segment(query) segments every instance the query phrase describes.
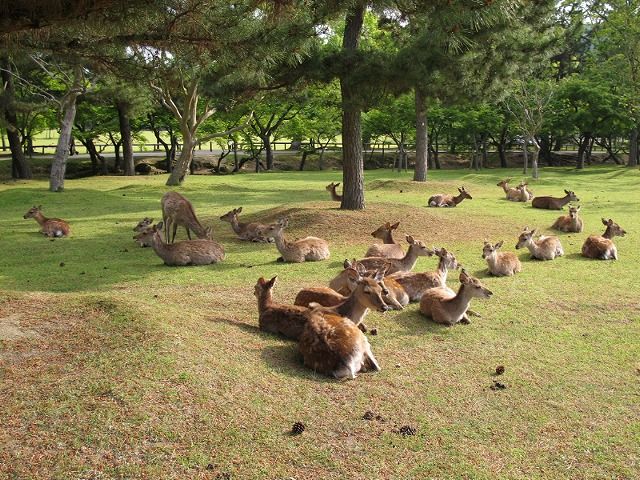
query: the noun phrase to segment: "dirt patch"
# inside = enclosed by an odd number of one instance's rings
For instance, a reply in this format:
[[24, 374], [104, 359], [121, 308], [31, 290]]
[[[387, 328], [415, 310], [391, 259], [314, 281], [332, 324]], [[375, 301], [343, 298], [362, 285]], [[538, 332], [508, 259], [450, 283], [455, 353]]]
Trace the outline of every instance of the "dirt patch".
[[[0, 316], [0, 341], [9, 341], [37, 336], [37, 332], [22, 327], [20, 323], [21, 314], [13, 314], [8, 316]], [[0, 358], [2, 358], [2, 352], [0, 352]]]

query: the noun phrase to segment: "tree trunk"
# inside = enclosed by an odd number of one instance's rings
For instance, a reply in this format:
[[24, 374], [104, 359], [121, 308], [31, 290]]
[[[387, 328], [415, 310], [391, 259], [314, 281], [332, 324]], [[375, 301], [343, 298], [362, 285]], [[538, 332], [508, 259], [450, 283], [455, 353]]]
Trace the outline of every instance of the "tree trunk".
[[415, 101], [416, 123], [416, 160], [413, 180], [419, 182], [426, 182], [427, 180], [429, 158], [428, 151], [428, 133], [427, 116], [426, 101], [424, 94], [420, 88], [415, 88]]
[[123, 154], [123, 172], [125, 176], [135, 176], [135, 168], [133, 152], [133, 147], [131, 129], [129, 115], [129, 111], [130, 107], [128, 103], [124, 102], [117, 102], [116, 106], [118, 113], [120, 132]]
[[531, 137], [533, 145], [532, 162], [532, 177], [537, 180], [539, 176], [538, 171], [538, 164], [539, 154], [541, 149], [539, 144], [535, 137]]
[[528, 141], [526, 137], [525, 137], [523, 145], [523, 174], [526, 175], [528, 174]]
[[487, 145], [487, 135], [483, 134], [481, 138], [481, 153], [482, 155], [481, 168], [487, 167], [486, 166], [488, 162]]
[[585, 156], [588, 146], [590, 139], [590, 134], [585, 133], [582, 139], [581, 139], [578, 151], [578, 156], [576, 168], [579, 169], [583, 169], [585, 164]]
[[302, 155], [299, 167], [299, 171], [303, 171], [305, 166], [306, 159], [308, 155], [309, 151], [305, 149], [302, 154]]
[[195, 138], [188, 132], [183, 132], [183, 143], [179, 158], [166, 183], [167, 186], [177, 186], [182, 183], [192, 161], [192, 154], [196, 144]]
[[[340, 83], [342, 103], [342, 130], [343, 152], [343, 196], [340, 209], [356, 210], [365, 208], [364, 187], [364, 171], [362, 145], [361, 118], [361, 108], [358, 103], [358, 95], [357, 88], [347, 72], [340, 79]], [[359, 2], [347, 15], [343, 40], [343, 51], [357, 51], [363, 23], [366, 3]]]
[[633, 129], [629, 137], [629, 154], [628, 161], [627, 165], [630, 167], [634, 167], [638, 166], [639, 162], [639, 147], [638, 143], [639, 137], [639, 129], [637, 128]]
[[260, 136], [262, 141], [265, 149], [266, 163], [267, 170], [269, 171], [273, 170], [273, 154], [272, 147], [269, 135]]

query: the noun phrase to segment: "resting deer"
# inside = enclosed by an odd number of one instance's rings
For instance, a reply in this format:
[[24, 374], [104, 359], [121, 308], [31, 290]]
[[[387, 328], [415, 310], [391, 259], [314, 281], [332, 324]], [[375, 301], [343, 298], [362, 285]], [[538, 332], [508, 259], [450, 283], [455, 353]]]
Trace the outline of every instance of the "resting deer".
[[191, 235], [190, 231], [193, 231], [199, 239], [212, 239], [212, 227], [203, 228], [196, 216], [194, 209], [189, 200], [182, 195], [176, 192], [167, 192], [162, 197], [161, 202], [163, 221], [165, 228], [165, 239], [166, 243], [174, 243], [178, 226], [183, 226], [186, 230], [188, 238], [191, 240]]
[[566, 195], [560, 198], [552, 197], [548, 196], [536, 197], [532, 200], [532, 207], [542, 209], [563, 210], [564, 205], [572, 201], [578, 202], [579, 200], [573, 191], [564, 190]]
[[280, 304], [273, 301], [273, 288], [277, 279], [277, 275], [267, 282], [263, 277], [259, 278], [255, 286], [254, 293], [258, 301], [259, 323], [260, 330], [283, 335], [288, 338], [298, 340], [308, 320], [308, 309], [304, 307], [293, 305]]
[[464, 187], [458, 187], [459, 194], [456, 196], [445, 194], [437, 194], [429, 198], [428, 203], [429, 207], [455, 207], [465, 199], [471, 200], [472, 196], [466, 191]]
[[541, 236], [536, 240], [532, 237], [537, 233], [537, 229], [532, 230], [530, 231], [528, 227], [525, 227], [519, 238], [515, 248], [519, 249], [524, 247], [528, 248], [533, 258], [541, 260], [552, 260], [557, 257], [565, 255], [559, 239], [554, 236]]
[[[133, 232], [140, 233], [152, 227], [153, 223], [153, 219], [146, 216], [143, 220], [139, 221], [137, 225], [133, 228]], [[142, 247], [149, 247], [151, 246], [150, 242], [145, 242], [135, 241]]]
[[420, 301], [420, 312], [424, 315], [431, 318], [434, 322], [450, 326], [460, 322], [465, 323], [469, 323], [469, 319], [467, 314], [472, 298], [491, 298], [492, 292], [482, 285], [479, 280], [471, 276], [463, 269], [460, 274], [460, 286], [457, 293], [445, 286], [433, 288], [425, 291]]
[[579, 233], [583, 231], [583, 222], [581, 218], [579, 218], [578, 213], [582, 207], [576, 206], [569, 205], [569, 215], [560, 216], [554, 223], [550, 228], [566, 232], [572, 232]]
[[511, 181], [511, 177], [506, 179], [502, 180], [496, 185], [502, 188], [506, 195], [506, 199], [512, 201], [521, 201], [522, 192], [519, 187], [509, 187], [507, 183]]
[[385, 285], [389, 285], [389, 281], [392, 280], [400, 284], [408, 296], [411, 303], [419, 301], [425, 291], [431, 288], [446, 286], [448, 271], [458, 269], [460, 266], [454, 254], [448, 251], [444, 248], [434, 248], [433, 251], [435, 255], [439, 257], [439, 263], [436, 272], [422, 272], [418, 273], [408, 272], [398, 272], [385, 277]]
[[318, 261], [328, 259], [330, 255], [328, 243], [324, 240], [319, 238], [310, 236], [292, 242], [286, 241], [282, 230], [288, 226], [288, 218], [282, 218], [275, 223], [270, 225], [264, 229], [263, 234], [266, 238], [273, 238], [277, 248], [281, 255], [278, 261], [292, 262], [296, 263], [308, 261]]
[[206, 239], [189, 240], [168, 244], [164, 242], [160, 233], [162, 228], [162, 221], [133, 237], [139, 243], [145, 242], [150, 244], [156, 254], [163, 260], [166, 265], [173, 266], [200, 265], [204, 265], [221, 262], [225, 256], [223, 246], [212, 240]]
[[220, 220], [231, 223], [232, 228], [241, 240], [257, 242], [270, 242], [261, 232], [269, 226], [267, 225], [255, 222], [249, 223], [240, 223], [237, 215], [242, 212], [242, 207], [234, 209], [221, 216]]
[[387, 267], [387, 275], [401, 271], [410, 271], [415, 265], [419, 256], [432, 256], [433, 252], [425, 246], [423, 242], [416, 240], [411, 236], [407, 234], [406, 240], [409, 244], [409, 249], [403, 258], [397, 259], [378, 257], [370, 257], [359, 260], [366, 270], [378, 270]]
[[353, 279], [366, 274], [366, 270], [363, 265], [359, 263], [356, 259], [351, 260], [345, 259], [343, 266], [344, 270], [329, 282], [329, 287], [333, 290], [344, 296], [348, 296], [355, 287], [355, 283]]
[[341, 202], [343, 197], [342, 195], [337, 194], [336, 190], [340, 183], [333, 183], [334, 182], [331, 183], [325, 187], [326, 190], [330, 192], [331, 198], [332, 200]]
[[395, 242], [392, 236], [392, 231], [397, 229], [399, 225], [399, 221], [392, 225], [388, 221], [373, 232], [370, 234], [375, 238], [381, 239], [384, 244], [375, 244], [369, 247], [365, 255], [365, 257], [403, 258], [405, 254], [401, 246]]
[[585, 241], [582, 247], [582, 255], [588, 258], [608, 260], [606, 259], [618, 259], [616, 247], [612, 240], [614, 236], [625, 236], [626, 232], [617, 224], [611, 219], [605, 220], [607, 219], [601, 218], [602, 222], [606, 227], [606, 229], [602, 236], [594, 235], [589, 236]]
[[521, 182], [518, 187], [517, 187], [520, 193], [520, 196], [519, 201], [523, 202], [527, 202], [529, 201], [534, 197], [532, 192], [529, 188], [527, 183], [525, 182]]
[[23, 219], [34, 218], [41, 227], [41, 233], [48, 237], [58, 237], [56, 238], [67, 236], [70, 234], [70, 225], [64, 220], [57, 218], [47, 218], [42, 213], [42, 206], [33, 206], [23, 215]]
[[488, 269], [491, 274], [495, 276], [511, 276], [522, 271], [521, 263], [517, 256], [511, 252], [499, 252], [498, 250], [502, 247], [504, 242], [500, 241], [494, 245], [488, 242], [484, 242], [482, 258], [486, 260], [488, 265]]

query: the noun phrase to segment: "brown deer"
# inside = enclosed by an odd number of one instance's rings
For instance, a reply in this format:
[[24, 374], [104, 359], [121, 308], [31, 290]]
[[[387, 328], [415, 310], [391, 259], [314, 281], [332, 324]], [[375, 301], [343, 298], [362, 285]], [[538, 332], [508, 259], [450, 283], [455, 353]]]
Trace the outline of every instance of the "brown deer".
[[234, 231], [238, 236], [242, 240], [265, 243], [270, 241], [261, 233], [269, 226], [267, 225], [255, 222], [249, 223], [240, 223], [237, 215], [242, 212], [242, 207], [239, 208], [234, 209], [221, 216], [220, 220], [225, 221], [230, 223]]
[[532, 256], [532, 258], [542, 260], [552, 260], [557, 257], [565, 255], [559, 239], [554, 236], [540, 236], [537, 240], [532, 237], [537, 233], [537, 229], [531, 230], [527, 227], [525, 227], [519, 238], [515, 248], [519, 249], [524, 247], [528, 248]]
[[493, 245], [485, 240], [483, 249], [482, 258], [486, 260], [488, 265], [488, 269], [491, 274], [495, 276], [512, 276], [516, 273], [521, 272], [522, 268], [519, 258], [512, 252], [501, 252], [497, 251], [503, 246], [504, 241], [501, 241]]
[[517, 187], [509, 187], [507, 183], [511, 181], [511, 177], [506, 179], [502, 180], [496, 185], [502, 188], [506, 195], [506, 199], [512, 201], [521, 201], [522, 191]]
[[325, 187], [326, 190], [330, 192], [331, 198], [332, 200], [341, 202], [343, 197], [342, 195], [337, 194], [336, 190], [340, 183], [333, 183], [334, 182], [331, 183]]
[[517, 188], [520, 192], [520, 196], [519, 201], [523, 202], [527, 202], [534, 198], [533, 192], [529, 189], [528, 185], [529, 184], [525, 182], [521, 182]]
[[38, 206], [34, 206], [27, 211], [23, 216], [23, 219], [34, 218], [41, 227], [41, 233], [48, 237], [54, 237], [58, 238], [70, 235], [70, 226], [68, 222], [58, 218], [47, 218], [42, 213], [42, 205]]
[[436, 272], [422, 272], [418, 273], [408, 272], [398, 272], [385, 277], [385, 285], [389, 285], [389, 279], [397, 282], [404, 290], [409, 298], [410, 302], [415, 302], [419, 301], [425, 291], [431, 288], [446, 286], [448, 271], [458, 269], [460, 266], [454, 254], [444, 248], [433, 248], [435, 255], [439, 257], [439, 263]]
[[409, 244], [409, 249], [403, 258], [397, 259], [378, 257], [370, 257], [359, 260], [366, 270], [378, 270], [387, 267], [387, 275], [401, 271], [410, 271], [415, 265], [419, 256], [433, 256], [433, 251], [427, 248], [422, 241], [416, 240], [411, 236], [407, 234], [406, 240]]
[[433, 288], [425, 291], [420, 301], [420, 312], [437, 323], [451, 326], [457, 323], [469, 323], [469, 319], [467, 314], [472, 298], [491, 298], [492, 292], [482, 285], [480, 281], [470, 275], [463, 269], [460, 274], [460, 286], [457, 293], [445, 286]]
[[277, 248], [282, 256], [277, 260], [280, 261], [298, 263], [308, 261], [319, 261], [329, 259], [330, 255], [328, 243], [324, 240], [319, 238], [310, 236], [291, 242], [286, 240], [283, 233], [283, 229], [287, 227], [289, 222], [287, 218], [282, 218], [275, 223], [270, 225], [264, 229], [263, 234], [266, 238], [273, 238]]
[[165, 242], [168, 244], [174, 242], [178, 226], [183, 226], [186, 230], [189, 240], [191, 240], [191, 232], [192, 230], [199, 239], [212, 239], [212, 227], [204, 228], [197, 218], [193, 207], [190, 201], [182, 195], [176, 192], [167, 192], [162, 197], [161, 202], [163, 221], [165, 228]]
[[578, 202], [579, 200], [573, 191], [569, 191], [565, 189], [565, 196], [560, 198], [553, 197], [547, 196], [535, 197], [532, 201], [532, 207], [542, 209], [563, 210], [564, 205], [572, 201]]
[[618, 260], [617, 249], [612, 240], [614, 236], [625, 236], [626, 232], [617, 224], [611, 219], [601, 218], [602, 222], [606, 227], [606, 229], [602, 236], [592, 235], [587, 238], [584, 243], [581, 251], [583, 256], [589, 258], [606, 260], [611, 259]]
[[472, 196], [466, 191], [464, 187], [458, 187], [459, 194], [456, 196], [445, 194], [437, 194], [429, 198], [428, 202], [428, 206], [433, 207], [455, 207], [465, 199], [471, 200]]
[[333, 290], [344, 296], [348, 296], [352, 292], [355, 287], [354, 277], [357, 281], [358, 276], [364, 276], [367, 272], [363, 265], [359, 263], [356, 259], [351, 260], [345, 259], [343, 266], [344, 270], [329, 282], [329, 287]]
[[163, 260], [166, 265], [173, 266], [202, 265], [217, 263], [223, 260], [225, 256], [223, 246], [212, 240], [206, 239], [189, 240], [168, 244], [164, 242], [160, 233], [162, 228], [162, 221], [156, 225], [132, 237], [140, 243], [144, 242], [150, 244], [156, 254]]
[[255, 286], [254, 293], [258, 301], [259, 323], [259, 328], [264, 331], [279, 334], [291, 339], [298, 340], [308, 320], [308, 309], [304, 307], [293, 305], [280, 304], [273, 301], [273, 288], [277, 279], [277, 275], [267, 282], [263, 277], [259, 278]]
[[392, 236], [392, 231], [397, 229], [399, 225], [399, 221], [392, 225], [388, 221], [370, 234], [375, 238], [381, 239], [384, 244], [375, 244], [369, 247], [364, 257], [376, 257], [395, 258], [399, 259], [404, 257], [405, 253], [400, 245], [395, 242]]
[[583, 222], [581, 218], [579, 218], [578, 213], [582, 207], [576, 206], [569, 205], [569, 214], [558, 217], [557, 219], [550, 228], [565, 232], [572, 232], [579, 233], [583, 231]]
[[379, 371], [380, 367], [373, 354], [369, 343], [366, 337], [351, 320], [333, 312], [328, 312], [319, 307], [308, 312], [309, 317], [299, 341], [299, 350], [306, 366], [317, 372], [340, 379], [349, 378], [354, 379], [358, 373], [369, 371]]
[[[133, 232], [140, 233], [152, 227], [153, 225], [153, 219], [146, 216], [143, 220], [139, 221], [137, 225], [133, 228]], [[144, 242], [136, 241], [140, 246], [145, 248], [151, 246], [150, 240], [149, 238], [149, 242]]]

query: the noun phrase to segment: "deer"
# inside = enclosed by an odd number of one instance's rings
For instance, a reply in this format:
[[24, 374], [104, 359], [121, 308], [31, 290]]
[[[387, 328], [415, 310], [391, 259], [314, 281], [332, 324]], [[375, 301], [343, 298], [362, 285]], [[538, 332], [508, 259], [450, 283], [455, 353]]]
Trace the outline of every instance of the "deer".
[[532, 207], [534, 208], [556, 210], [562, 210], [564, 206], [571, 201], [578, 202], [579, 200], [576, 195], [573, 191], [569, 191], [565, 189], [565, 196], [560, 198], [548, 196], [535, 197], [532, 201]]
[[[140, 233], [144, 231], [153, 226], [153, 219], [149, 217], [145, 217], [133, 228], [133, 232]], [[144, 248], [152, 246], [147, 242], [142, 242], [136, 241], [140, 246]]]
[[330, 192], [331, 198], [333, 201], [337, 201], [341, 202], [343, 197], [342, 195], [337, 194], [336, 190], [340, 183], [333, 183], [334, 182], [331, 183], [325, 187], [326, 190]]
[[506, 195], [506, 199], [512, 201], [521, 201], [522, 192], [519, 187], [509, 187], [507, 183], [511, 181], [511, 177], [506, 179], [502, 180], [496, 185], [502, 188]]
[[302, 306], [281, 304], [273, 301], [273, 288], [277, 280], [277, 276], [272, 277], [268, 282], [262, 277], [259, 278], [254, 289], [254, 294], [257, 299], [259, 316], [258, 320], [260, 330], [273, 333], [279, 334], [289, 339], [298, 340], [300, 337], [308, 320], [308, 309]]
[[583, 230], [583, 222], [581, 218], [579, 218], [578, 213], [582, 206], [577, 206], [569, 205], [569, 214], [558, 217], [554, 223], [550, 228], [565, 232], [570, 232], [581, 233]]
[[407, 294], [410, 302], [418, 302], [426, 290], [436, 287], [442, 287], [446, 286], [448, 271], [461, 268], [454, 254], [443, 247], [438, 248], [433, 247], [434, 254], [440, 258], [436, 272], [396, 272], [384, 278], [385, 285], [389, 285], [390, 280], [397, 282]]
[[223, 260], [225, 256], [223, 246], [214, 241], [209, 239], [186, 240], [175, 243], [164, 243], [161, 233], [163, 221], [132, 237], [140, 243], [145, 242], [150, 244], [156, 254], [163, 260], [166, 265], [171, 266], [204, 265], [217, 263]]
[[365, 257], [376, 257], [395, 258], [399, 259], [404, 257], [405, 253], [400, 245], [396, 243], [392, 236], [392, 232], [398, 228], [399, 221], [392, 225], [390, 222], [387, 222], [371, 233], [371, 236], [382, 240], [384, 244], [377, 244], [371, 245], [365, 254]]
[[328, 243], [323, 239], [311, 236], [291, 242], [287, 241], [283, 233], [283, 229], [287, 227], [289, 223], [288, 218], [281, 218], [277, 222], [266, 227], [263, 231], [263, 235], [267, 238], [273, 238], [277, 248], [281, 255], [278, 261], [298, 263], [308, 261], [319, 261], [329, 259], [330, 253]]
[[58, 218], [48, 218], [43, 215], [42, 210], [42, 205], [38, 206], [34, 206], [27, 211], [23, 216], [23, 219], [34, 218], [41, 228], [41, 233], [48, 237], [58, 238], [68, 236], [70, 233], [70, 226], [68, 222]]
[[186, 230], [189, 240], [191, 240], [191, 232], [192, 230], [199, 239], [212, 239], [212, 227], [204, 228], [197, 218], [193, 207], [190, 201], [182, 195], [176, 192], [171, 191], [164, 194], [161, 201], [163, 220], [165, 227], [165, 240], [167, 244], [174, 243], [178, 226], [183, 226]]
[[494, 245], [489, 242], [484, 242], [482, 257], [487, 262], [489, 273], [495, 276], [512, 276], [522, 271], [522, 267], [519, 259], [513, 252], [499, 252], [498, 250], [503, 246], [504, 242], [502, 240]]
[[523, 202], [527, 202], [534, 198], [533, 192], [529, 189], [528, 185], [529, 184], [525, 182], [521, 182], [517, 188], [520, 192], [520, 196], [519, 201]]
[[233, 209], [220, 217], [220, 220], [228, 222], [231, 224], [233, 230], [241, 240], [266, 243], [270, 242], [270, 240], [263, 236], [262, 232], [269, 226], [267, 225], [255, 222], [249, 223], [243, 223], [239, 222], [238, 216], [242, 211], [242, 207]]
[[437, 194], [429, 198], [428, 202], [428, 206], [433, 207], [455, 207], [465, 199], [471, 200], [472, 196], [466, 191], [464, 187], [458, 187], [459, 194], [456, 196], [445, 194]]
[[415, 239], [411, 235], [406, 235], [406, 240], [409, 244], [409, 248], [403, 258], [398, 259], [379, 257], [367, 257], [358, 261], [368, 270], [378, 270], [388, 265], [387, 270], [387, 275], [401, 271], [410, 271], [415, 265], [419, 256], [433, 256], [433, 251], [426, 247], [423, 242]]
[[528, 248], [532, 256], [532, 258], [542, 260], [552, 260], [557, 257], [565, 255], [559, 239], [554, 236], [541, 236], [536, 240], [532, 237], [537, 233], [537, 229], [531, 230], [527, 227], [525, 227], [519, 238], [515, 248], [519, 249], [524, 247]]
[[483, 286], [481, 282], [462, 269], [459, 277], [460, 285], [457, 293], [445, 286], [432, 288], [425, 291], [420, 301], [420, 312], [424, 315], [432, 319], [434, 322], [448, 326], [452, 326], [458, 323], [462, 323], [466, 324], [470, 323], [468, 316], [470, 303], [473, 298], [490, 298], [493, 294], [490, 290]]
[[626, 231], [623, 229], [611, 219], [602, 218], [601, 221], [606, 227], [605, 231], [602, 236], [594, 235], [589, 236], [585, 241], [581, 249], [582, 256], [589, 258], [606, 260], [611, 259], [618, 260], [617, 249], [612, 240], [614, 236], [625, 236]]
[[358, 276], [364, 276], [367, 272], [363, 265], [359, 263], [356, 259], [350, 260], [346, 258], [343, 264], [343, 271], [330, 281], [329, 288], [344, 296], [348, 296], [355, 287], [355, 283], [352, 278], [358, 278]]

